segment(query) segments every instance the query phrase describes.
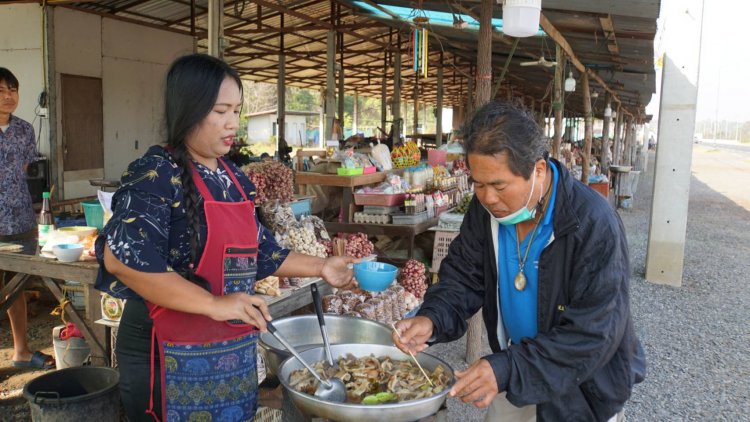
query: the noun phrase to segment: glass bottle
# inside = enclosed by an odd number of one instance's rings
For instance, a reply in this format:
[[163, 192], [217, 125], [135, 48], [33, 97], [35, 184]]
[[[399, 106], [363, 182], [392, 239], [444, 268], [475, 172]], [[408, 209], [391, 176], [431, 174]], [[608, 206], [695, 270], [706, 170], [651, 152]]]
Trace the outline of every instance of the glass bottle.
[[54, 217], [51, 210], [50, 201], [50, 192], [43, 192], [42, 198], [43, 196], [42, 208], [39, 214], [38, 221], [38, 242], [40, 247], [46, 244], [49, 234], [55, 228]]

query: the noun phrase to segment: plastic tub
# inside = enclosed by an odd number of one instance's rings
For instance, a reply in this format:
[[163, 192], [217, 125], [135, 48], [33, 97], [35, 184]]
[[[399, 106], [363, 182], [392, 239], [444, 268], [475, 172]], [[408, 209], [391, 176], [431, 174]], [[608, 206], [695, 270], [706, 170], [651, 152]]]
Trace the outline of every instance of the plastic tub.
[[354, 201], [356, 205], [388, 206], [394, 206], [403, 204], [405, 196], [403, 193], [397, 194], [361, 194], [354, 193]]
[[337, 174], [340, 176], [347, 176], [362, 175], [364, 170], [363, 168], [341, 168], [341, 167], [337, 169]]
[[87, 226], [94, 227], [98, 229], [103, 229], [103, 220], [104, 212], [103, 208], [98, 200], [82, 201], [81, 204], [85, 217]]
[[47, 373], [32, 380], [24, 386], [23, 395], [29, 403], [31, 411], [31, 417], [34, 422], [69, 421], [84, 420], [107, 422], [119, 422], [120, 397], [119, 390], [119, 372], [114, 368], [88, 366], [84, 367], [69, 368]]

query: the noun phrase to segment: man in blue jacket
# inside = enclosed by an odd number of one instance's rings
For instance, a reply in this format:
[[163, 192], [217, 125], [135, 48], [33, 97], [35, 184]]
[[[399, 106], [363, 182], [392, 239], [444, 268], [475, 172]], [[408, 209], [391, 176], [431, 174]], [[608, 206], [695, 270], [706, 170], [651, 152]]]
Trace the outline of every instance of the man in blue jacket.
[[466, 331], [468, 319], [481, 308], [493, 353], [474, 362], [466, 371], [459, 371], [450, 395], [481, 408], [488, 407], [487, 421], [616, 421], [622, 419], [622, 410], [634, 386], [645, 377], [645, 356], [633, 328], [629, 304], [630, 271], [627, 242], [621, 220], [603, 196], [572, 178], [561, 163], [549, 158], [541, 129], [522, 111], [506, 103], [492, 102], [479, 109], [465, 130], [465, 150], [476, 192], [461, 228], [439, 270], [439, 283], [428, 290], [418, 315], [397, 324], [402, 340], [394, 335], [394, 341], [403, 351], [423, 351], [429, 343], [457, 341]]

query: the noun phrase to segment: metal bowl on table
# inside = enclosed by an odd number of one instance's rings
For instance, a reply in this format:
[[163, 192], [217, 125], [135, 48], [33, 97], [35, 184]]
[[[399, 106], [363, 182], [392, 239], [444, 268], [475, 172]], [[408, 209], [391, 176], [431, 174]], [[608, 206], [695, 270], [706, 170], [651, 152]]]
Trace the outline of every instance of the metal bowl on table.
[[[392, 346], [391, 328], [383, 324], [370, 320], [348, 316], [325, 314], [325, 321], [328, 332], [329, 339], [332, 345], [347, 343], [379, 344]], [[323, 346], [323, 340], [316, 315], [297, 315], [272, 320], [274, 326], [298, 352]], [[278, 369], [282, 362], [292, 356], [281, 343], [269, 333], [260, 333], [258, 345], [266, 352], [266, 365], [268, 374], [279, 374]]]
[[619, 173], [627, 173], [631, 171], [632, 170], [632, 166], [620, 165], [612, 165], [609, 167], [612, 172]]
[[[445, 369], [445, 373], [451, 381], [443, 391], [431, 397], [390, 404], [369, 405], [328, 402], [317, 397], [294, 390], [289, 384], [289, 378], [292, 372], [304, 367], [294, 356], [285, 360], [281, 365], [278, 372], [280, 381], [289, 394], [297, 409], [308, 416], [314, 416], [337, 421], [378, 422], [382, 421], [397, 422], [405, 422], [414, 421], [437, 413], [443, 404], [450, 389], [455, 381], [453, 370], [445, 361], [425, 353], [418, 353], [416, 358], [425, 370], [431, 373], [441, 364]], [[356, 357], [362, 357], [373, 355], [377, 357], [388, 356], [395, 360], [411, 360], [410, 356], [402, 352], [394, 346], [389, 346], [373, 344], [339, 344], [331, 347], [331, 352], [335, 361], [339, 357], [351, 354]], [[323, 346], [300, 352], [301, 357], [311, 364], [324, 360], [325, 354]]]

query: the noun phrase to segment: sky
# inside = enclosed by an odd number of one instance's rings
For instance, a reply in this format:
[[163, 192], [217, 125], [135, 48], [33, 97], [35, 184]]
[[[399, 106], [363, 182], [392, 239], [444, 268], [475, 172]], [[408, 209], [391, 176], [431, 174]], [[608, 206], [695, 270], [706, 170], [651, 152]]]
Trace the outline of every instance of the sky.
[[[704, 0], [704, 9], [700, 64], [698, 85], [697, 120], [709, 120], [750, 121], [750, 107], [748, 103], [750, 96], [750, 82], [747, 75], [750, 75], [750, 54], [747, 54], [748, 47], [743, 41], [743, 30], [747, 28], [747, 16], [750, 16], [750, 0]], [[658, 25], [659, 30], [655, 42], [656, 54], [662, 53], [664, 48], [661, 44], [664, 29], [668, 30], [670, 20], [675, 14], [684, 12], [681, 0], [662, 0], [660, 19]], [[658, 98], [655, 94], [648, 109], [652, 112], [658, 111]], [[657, 90], [660, 83], [660, 70], [657, 70]]]

